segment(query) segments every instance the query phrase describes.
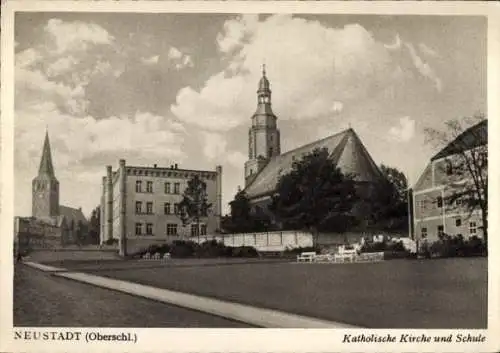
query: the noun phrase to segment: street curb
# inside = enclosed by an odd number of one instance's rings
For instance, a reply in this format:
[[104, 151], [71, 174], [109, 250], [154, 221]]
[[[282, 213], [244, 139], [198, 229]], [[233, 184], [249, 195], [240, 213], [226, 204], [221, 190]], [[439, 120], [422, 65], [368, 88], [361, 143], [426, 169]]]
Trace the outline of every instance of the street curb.
[[31, 262], [25, 262], [26, 265], [45, 271], [54, 272], [55, 276], [66, 278], [97, 286], [178, 306], [207, 313], [225, 318], [242, 322], [259, 327], [268, 328], [356, 328], [360, 328], [355, 326], [298, 315], [275, 310], [259, 308], [248, 305], [234, 303], [206, 297], [159, 288], [121, 280], [114, 279], [78, 272], [68, 272], [64, 269]]
[[23, 261], [22, 263], [28, 266], [47, 272], [56, 272], [67, 271], [66, 269], [45, 265], [39, 263], [26, 261]]

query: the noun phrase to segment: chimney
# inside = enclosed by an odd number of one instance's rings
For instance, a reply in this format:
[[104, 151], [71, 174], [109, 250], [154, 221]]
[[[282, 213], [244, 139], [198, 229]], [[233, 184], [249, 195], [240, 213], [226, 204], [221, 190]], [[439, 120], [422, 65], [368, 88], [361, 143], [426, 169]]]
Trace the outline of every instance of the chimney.
[[154, 168], [157, 168], [157, 164], [154, 164]]
[[172, 165], [170, 165], [170, 169], [173, 169], [175, 167]]
[[175, 165], [175, 169], [178, 169], [178, 164], [176, 163]]

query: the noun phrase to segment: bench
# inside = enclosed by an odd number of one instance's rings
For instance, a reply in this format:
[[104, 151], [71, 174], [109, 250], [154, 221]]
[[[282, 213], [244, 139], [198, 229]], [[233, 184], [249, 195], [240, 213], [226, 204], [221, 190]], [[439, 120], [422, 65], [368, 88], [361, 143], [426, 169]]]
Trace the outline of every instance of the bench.
[[301, 261], [308, 262], [313, 262], [316, 256], [316, 253], [314, 252], [304, 252], [297, 256], [297, 262], [303, 262]]
[[347, 249], [343, 249], [337, 254], [334, 256], [335, 262], [345, 262], [346, 260], [352, 262], [356, 259], [357, 255], [357, 251], [355, 249], [345, 250]]

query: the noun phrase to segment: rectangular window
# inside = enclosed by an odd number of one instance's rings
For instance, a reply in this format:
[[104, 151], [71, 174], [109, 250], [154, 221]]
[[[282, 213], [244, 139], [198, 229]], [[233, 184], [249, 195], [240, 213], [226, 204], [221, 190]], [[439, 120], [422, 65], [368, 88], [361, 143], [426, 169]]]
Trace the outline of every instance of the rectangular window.
[[443, 199], [440, 195], [437, 199], [437, 206], [438, 208], [442, 208], [443, 206]]
[[172, 236], [177, 235], [177, 224], [167, 224], [167, 230], [166, 228], [167, 234], [167, 235]]
[[170, 203], [164, 203], [164, 214], [168, 215], [169, 213], [170, 215]]
[[200, 234], [202, 235], [206, 235], [207, 233], [207, 228], [206, 224], [201, 224], [200, 229]]
[[424, 226], [421, 230], [421, 236], [422, 238], [426, 238], [427, 236], [427, 228], [425, 227]]
[[179, 205], [178, 203], [174, 203], [174, 214], [177, 214], [175, 215], [179, 214]]
[[446, 163], [446, 174], [448, 175], [452, 175], [453, 173], [453, 166], [451, 162], [452, 161], [447, 160]]
[[136, 182], [136, 192], [140, 193], [141, 191], [142, 193], [142, 181], [138, 180]]
[[142, 224], [140, 223], [136, 223], [135, 226], [135, 234], [138, 235], [142, 235]]
[[166, 194], [170, 194], [171, 192], [171, 186], [170, 182], [165, 182], [164, 185], [164, 193]]
[[147, 181], [147, 192], [149, 193], [153, 193], [153, 182], [151, 181]]
[[191, 236], [198, 236], [198, 224], [192, 224], [191, 227]]
[[149, 214], [153, 214], [153, 202], [147, 202], [146, 207], [146, 213]]
[[146, 234], [149, 235], [153, 235], [153, 224], [151, 223], [147, 223], [146, 228]]
[[473, 235], [477, 234], [477, 226], [476, 222], [470, 222], [469, 225], [469, 231], [471, 235]]
[[426, 200], [424, 199], [422, 200], [420, 200], [419, 203], [420, 209], [422, 212], [425, 211], [426, 207]]
[[457, 207], [460, 207], [462, 204], [462, 200], [461, 198], [457, 198], [455, 201]]
[[438, 237], [440, 237], [444, 236], [444, 229], [443, 225], [438, 225], [437, 228], [438, 233]]
[[142, 202], [140, 201], [136, 201], [135, 206], [136, 215], [137, 214], [141, 214], [142, 212]]
[[462, 223], [461, 220], [461, 218], [457, 218], [455, 221], [457, 227], [460, 227]]
[[179, 194], [180, 192], [180, 184], [178, 183], [174, 183], [174, 194]]

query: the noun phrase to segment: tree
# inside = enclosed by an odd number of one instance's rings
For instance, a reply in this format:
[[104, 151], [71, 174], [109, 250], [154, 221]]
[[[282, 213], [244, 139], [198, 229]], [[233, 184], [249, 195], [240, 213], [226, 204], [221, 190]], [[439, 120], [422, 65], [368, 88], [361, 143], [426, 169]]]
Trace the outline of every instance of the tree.
[[223, 228], [227, 231], [235, 233], [267, 231], [269, 228], [270, 219], [260, 212], [252, 212], [252, 208], [248, 197], [244, 191], [238, 191], [234, 198], [234, 200], [229, 203], [231, 208], [231, 214], [223, 218]]
[[100, 206], [98, 206], [93, 210], [92, 211], [89, 224], [89, 240], [91, 244], [98, 244], [99, 242], [100, 226]]
[[402, 172], [395, 168], [387, 166], [382, 164], [380, 168], [384, 178], [374, 185], [374, 191], [369, 200], [371, 207], [371, 215], [373, 223], [375, 227], [396, 230], [407, 230], [408, 222], [408, 186], [406, 177]]
[[306, 229], [312, 232], [317, 244], [318, 229], [327, 224], [341, 226], [345, 224], [344, 220], [351, 220], [351, 211], [357, 199], [355, 185], [351, 176], [343, 174], [330, 158], [327, 148], [317, 149], [306, 155], [301, 160], [293, 162], [292, 169], [289, 173], [281, 176], [278, 182], [275, 194], [269, 207], [285, 228], [299, 228]]
[[381, 172], [382, 172], [387, 180], [390, 184], [392, 189], [394, 200], [402, 203], [407, 204], [408, 196], [407, 191], [408, 193], [408, 186], [407, 179], [404, 173], [395, 168], [387, 166], [383, 164], [380, 167]]
[[206, 189], [206, 183], [200, 179], [198, 175], [196, 175], [188, 181], [188, 185], [183, 194], [183, 198], [179, 205], [179, 216], [184, 225], [194, 222], [197, 230], [198, 240], [200, 235], [200, 229], [199, 225], [201, 217], [207, 217], [212, 205], [208, 203], [208, 197]]
[[441, 148], [441, 152], [432, 159], [437, 160], [443, 158], [444, 162], [437, 164], [441, 174], [447, 177], [445, 200], [446, 204], [450, 205], [460, 200], [462, 205], [467, 209], [470, 215], [476, 210], [480, 211], [483, 224], [484, 241], [487, 246], [488, 238], [488, 142], [487, 119], [483, 114], [477, 114], [472, 117], [466, 117], [445, 122], [445, 131], [431, 128], [425, 129], [427, 142]]

